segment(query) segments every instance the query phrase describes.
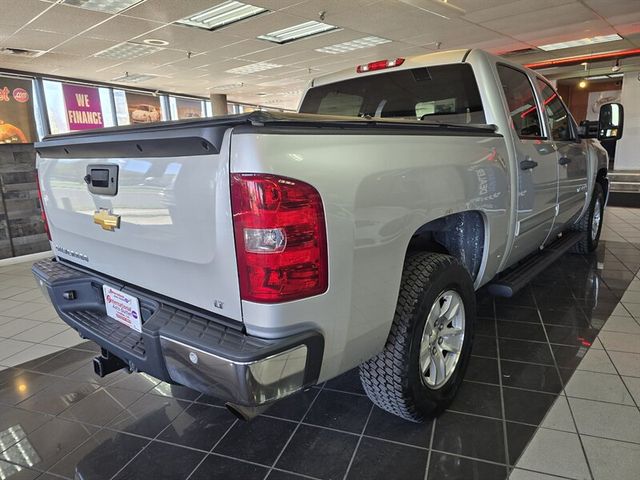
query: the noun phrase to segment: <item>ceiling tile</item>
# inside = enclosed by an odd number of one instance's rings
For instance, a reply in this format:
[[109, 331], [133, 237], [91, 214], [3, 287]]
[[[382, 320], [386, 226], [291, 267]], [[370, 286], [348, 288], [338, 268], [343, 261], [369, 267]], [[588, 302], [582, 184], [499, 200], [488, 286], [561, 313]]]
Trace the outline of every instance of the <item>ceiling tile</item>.
[[0, 8], [3, 13], [0, 16], [0, 32], [11, 31], [12, 34], [16, 29], [24, 26], [35, 17], [43, 12], [47, 9], [53, 7], [52, 4], [43, 2], [39, 0], [20, 0], [19, 4], [19, 8], [16, 8], [17, 3], [13, 0], [0, 0]]
[[[122, 42], [144, 34], [162, 27], [164, 24], [156, 22], [118, 15], [113, 17], [109, 20], [87, 31], [85, 35], [95, 38], [110, 40], [117, 42]], [[152, 36], [151, 32], [149, 35]]]
[[77, 34], [109, 18], [109, 14], [63, 5], [56, 5], [47, 11], [29, 24], [28, 28], [52, 32], [67, 34]]
[[146, 0], [146, 1], [126, 11], [126, 15], [151, 20], [170, 23], [208, 8], [218, 3], [222, 3], [223, 0], [216, 1], [214, 0]]
[[89, 56], [113, 46], [117, 43], [116, 42], [105, 40], [85, 37], [83, 36], [78, 36], [56, 47], [53, 51], [57, 53], [60, 53], [76, 55], [80, 55], [84, 57]]
[[65, 41], [71, 38], [71, 35], [66, 34], [27, 29], [23, 29], [12, 36], [6, 39], [2, 42], [1, 46], [6, 47], [31, 49], [42, 50], [48, 50]]
[[229, 34], [223, 31], [209, 31], [193, 27], [174, 25], [167, 25], [147, 35], [140, 36], [135, 39], [137, 41], [143, 41], [147, 38], [151, 38], [163, 40], [169, 42], [168, 47], [181, 50], [197, 52], [210, 51], [243, 40], [243, 38]]

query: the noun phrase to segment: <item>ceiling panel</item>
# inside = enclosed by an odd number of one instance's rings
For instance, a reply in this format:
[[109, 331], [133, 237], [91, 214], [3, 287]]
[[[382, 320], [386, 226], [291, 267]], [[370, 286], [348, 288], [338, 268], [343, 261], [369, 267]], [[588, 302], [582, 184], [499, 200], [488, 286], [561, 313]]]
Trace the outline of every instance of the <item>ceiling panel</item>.
[[93, 26], [110, 18], [109, 14], [63, 5], [55, 5], [49, 9], [28, 25], [28, 28], [66, 34], [77, 34]]
[[108, 39], [117, 42], [125, 41], [162, 27], [165, 24], [161, 23], [118, 15], [113, 17], [109, 20], [101, 24], [96, 26], [85, 33], [86, 36], [102, 39]]
[[49, 32], [25, 28], [4, 40], [0, 46], [6, 47], [41, 50], [48, 50], [65, 41], [73, 37], [69, 34]]
[[208, 51], [241, 41], [244, 38], [228, 34], [224, 31], [216, 31], [212, 32], [197, 28], [175, 25], [168, 25], [145, 35], [137, 38], [136, 41], [143, 41], [148, 38], [160, 39], [169, 42], [168, 47], [186, 51], [201, 52]]
[[116, 45], [117, 43], [113, 41], [91, 38], [79, 36], [71, 39], [56, 47], [53, 51], [59, 53], [78, 55], [85, 57], [96, 53]]
[[53, 5], [39, 0], [19, 0], [19, 9], [16, 0], [0, 0], [0, 26], [0, 32], [4, 33], [8, 32], [12, 33], [16, 30], [24, 25], [49, 8], [53, 8]]
[[175, 21], [208, 8], [218, 3], [222, 3], [222, 0], [218, 1], [213, 0], [147, 0], [140, 4], [136, 5], [124, 12], [125, 15], [168, 23], [171, 23]]

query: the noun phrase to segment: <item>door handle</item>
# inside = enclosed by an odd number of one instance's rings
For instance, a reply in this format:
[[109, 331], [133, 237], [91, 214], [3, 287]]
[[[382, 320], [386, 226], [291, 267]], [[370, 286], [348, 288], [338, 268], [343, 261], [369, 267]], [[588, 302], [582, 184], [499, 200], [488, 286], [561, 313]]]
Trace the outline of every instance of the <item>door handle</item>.
[[566, 157], [561, 157], [558, 162], [559, 164], [564, 166], [568, 165], [572, 161], [570, 158]]
[[520, 162], [520, 166], [521, 170], [527, 170], [532, 169], [538, 166], [538, 162], [534, 161], [530, 159], [526, 159]]

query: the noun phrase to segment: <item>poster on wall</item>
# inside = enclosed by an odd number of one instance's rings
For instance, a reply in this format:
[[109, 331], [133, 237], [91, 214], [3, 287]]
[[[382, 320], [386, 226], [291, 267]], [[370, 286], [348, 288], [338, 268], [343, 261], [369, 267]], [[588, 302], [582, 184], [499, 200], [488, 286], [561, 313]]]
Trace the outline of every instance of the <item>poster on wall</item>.
[[588, 97], [587, 114], [586, 119], [590, 121], [598, 121], [600, 108], [603, 104], [613, 103], [620, 103], [621, 90], [606, 90], [608, 91], [590, 92]]
[[63, 92], [67, 119], [70, 130], [83, 130], [95, 128], [104, 128], [104, 123], [100, 97], [98, 88], [67, 84], [63, 84]]
[[32, 81], [29, 79], [18, 79], [14, 78], [0, 77], [0, 144], [17, 143], [32, 143], [37, 140], [37, 134], [34, 110]]
[[178, 119], [197, 118], [202, 118], [202, 108], [201, 101], [199, 100], [180, 98], [176, 98], [176, 106]]
[[157, 122], [161, 120], [161, 109], [160, 98], [155, 96], [128, 92], [126, 92], [126, 98], [129, 115], [129, 119], [132, 124], [147, 123]]

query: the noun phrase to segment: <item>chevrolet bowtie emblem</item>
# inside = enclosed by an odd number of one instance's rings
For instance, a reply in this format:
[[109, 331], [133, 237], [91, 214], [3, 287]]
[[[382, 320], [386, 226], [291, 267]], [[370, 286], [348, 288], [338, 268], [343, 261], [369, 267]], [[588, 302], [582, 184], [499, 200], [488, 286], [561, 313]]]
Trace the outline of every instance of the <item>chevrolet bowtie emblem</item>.
[[94, 213], [93, 218], [95, 224], [97, 224], [101, 226], [103, 230], [112, 231], [120, 228], [120, 216], [112, 214], [109, 210], [105, 209], [100, 209]]

